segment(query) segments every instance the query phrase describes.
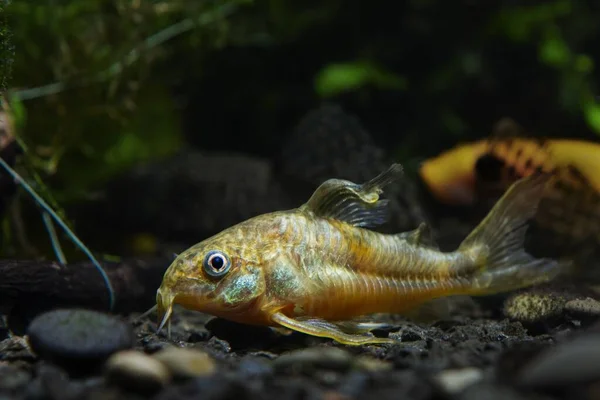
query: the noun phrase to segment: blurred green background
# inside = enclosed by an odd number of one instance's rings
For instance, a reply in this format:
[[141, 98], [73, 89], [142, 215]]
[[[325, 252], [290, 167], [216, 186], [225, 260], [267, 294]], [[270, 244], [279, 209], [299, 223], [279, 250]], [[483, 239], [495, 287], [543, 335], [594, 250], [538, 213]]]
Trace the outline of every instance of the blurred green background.
[[597, 95], [600, 36], [600, 2], [591, 0], [525, 1], [422, 0], [374, 1], [309, 0], [303, 1], [264, 0], [198, 1], [87, 0], [81, 1], [22, 0], [6, 3], [2, 11], [2, 82], [15, 123], [15, 133], [24, 145], [30, 166], [28, 180], [34, 170], [43, 184], [34, 187], [61, 206], [88, 199], [96, 189], [136, 164], [168, 157], [184, 147], [244, 152], [267, 158], [278, 152], [282, 139], [302, 116], [325, 100], [335, 101], [359, 119], [382, 147], [391, 150], [395, 158], [413, 172], [419, 161], [464, 141], [487, 136], [496, 121], [508, 115], [535, 134], [553, 137], [576, 137], [594, 139], [600, 134], [600, 101]]

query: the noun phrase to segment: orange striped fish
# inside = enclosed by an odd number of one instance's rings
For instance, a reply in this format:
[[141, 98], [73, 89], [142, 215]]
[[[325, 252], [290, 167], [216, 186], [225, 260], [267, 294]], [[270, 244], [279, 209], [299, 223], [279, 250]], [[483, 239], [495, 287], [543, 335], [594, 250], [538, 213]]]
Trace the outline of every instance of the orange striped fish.
[[495, 134], [490, 138], [458, 146], [422, 163], [419, 173], [421, 178], [434, 196], [443, 203], [453, 205], [472, 205], [478, 200], [483, 190], [496, 188], [501, 191], [505, 190], [516, 180], [540, 171], [552, 173], [559, 178], [557, 182], [564, 187], [569, 186], [575, 189], [587, 186], [600, 194], [600, 144], [587, 141], [563, 139], [539, 139], [522, 136], [520, 127], [511, 119], [503, 119], [497, 126]]
[[532, 242], [547, 255], [571, 257], [578, 266], [585, 267], [600, 260], [600, 144], [588, 141], [560, 139], [539, 139], [528, 137], [520, 126], [510, 119], [503, 119], [497, 124], [494, 134], [488, 139], [461, 145], [423, 163], [419, 171], [421, 177], [435, 198], [440, 202], [451, 205], [468, 206], [481, 205], [484, 211], [517, 180], [537, 172], [545, 172], [553, 176], [552, 182], [545, 190], [532, 225]]

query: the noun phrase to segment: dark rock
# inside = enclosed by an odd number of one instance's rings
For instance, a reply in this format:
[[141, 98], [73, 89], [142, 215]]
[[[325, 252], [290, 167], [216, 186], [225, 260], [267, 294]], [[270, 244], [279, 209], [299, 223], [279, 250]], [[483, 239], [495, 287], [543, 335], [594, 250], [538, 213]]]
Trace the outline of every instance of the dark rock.
[[426, 379], [425, 375], [416, 370], [407, 370], [405, 371], [391, 371], [385, 374], [372, 375], [369, 381], [369, 386], [363, 391], [363, 395], [357, 398], [394, 399], [427, 400], [432, 398], [434, 390], [432, 386]]
[[0, 393], [5, 392], [13, 392], [18, 390], [24, 387], [28, 383], [31, 378], [31, 374], [27, 371], [8, 365], [0, 365]]
[[[68, 373], [57, 366], [45, 362], [41, 362], [36, 366], [34, 375], [35, 379], [27, 384], [24, 392], [25, 398], [29, 399], [76, 400], [83, 398], [85, 391], [95, 385], [89, 385], [87, 381], [78, 381], [70, 379]], [[96, 382], [96, 388], [98, 383]]]
[[4, 318], [0, 315], [0, 341], [2, 341], [9, 337], [9, 331], [8, 327], [5, 322]]
[[412, 328], [406, 328], [408, 329], [403, 329], [401, 332], [401, 341], [404, 342], [411, 342], [423, 340], [423, 334], [419, 330]]
[[[371, 179], [389, 167], [392, 161], [389, 155], [375, 142], [370, 134], [356, 117], [346, 112], [338, 104], [326, 103], [307, 113], [298, 123], [283, 145], [279, 162], [282, 174], [296, 179], [294, 190], [298, 189], [304, 182], [305, 191], [301, 196], [307, 199], [315, 188], [324, 181], [331, 178], [346, 179], [357, 183], [361, 183]], [[420, 203], [418, 189], [410, 179], [405, 178], [385, 188], [384, 197], [390, 199], [390, 221], [382, 230], [399, 232], [413, 229], [428, 218]]]
[[273, 368], [270, 362], [260, 357], [252, 356], [246, 356], [241, 359], [238, 366], [238, 372], [242, 378], [251, 380], [254, 379], [259, 379], [265, 376], [271, 375], [273, 372]]
[[95, 311], [80, 309], [62, 309], [48, 312], [37, 317], [30, 325], [28, 330], [29, 342], [33, 351], [41, 357], [68, 367], [76, 372], [84, 372], [78, 368], [85, 370], [88, 366], [92, 368], [117, 351], [132, 347], [134, 339], [132, 328], [121, 319]]
[[[142, 232], [151, 234], [163, 241], [190, 244], [212, 235], [232, 225], [259, 214], [298, 206], [297, 202], [292, 201], [276, 180], [269, 160], [239, 154], [212, 152], [204, 153], [190, 150], [161, 161], [139, 166], [107, 185], [103, 198], [96, 203], [89, 204], [79, 210], [73, 210], [74, 216], [80, 213], [95, 216], [81, 221], [86, 224], [80, 229], [100, 235], [97, 228], [103, 226], [102, 221], [111, 221], [110, 232], [102, 231], [104, 235], [113, 235], [114, 247], [119, 245], [118, 235], [132, 235]], [[125, 195], [129, 201], [122, 201]]]
[[360, 371], [353, 371], [349, 374], [348, 374], [338, 387], [338, 391], [343, 395], [347, 396], [351, 398], [358, 398], [364, 394], [368, 388], [371, 382], [370, 376]]
[[463, 391], [458, 398], [461, 400], [478, 400], [482, 399], [491, 400], [524, 400], [530, 398], [529, 396], [522, 395], [514, 389], [507, 387], [483, 382], [481, 383], [472, 385]]
[[523, 386], [540, 387], [552, 387], [579, 384], [600, 380], [600, 338], [599, 334], [589, 334], [574, 339], [542, 352], [523, 368], [517, 381]]
[[353, 359], [353, 355], [347, 351], [340, 348], [327, 346], [329, 347], [316, 347], [298, 350], [293, 351], [282, 355], [273, 361], [273, 366], [277, 369], [307, 369], [321, 368], [339, 370], [346, 370], [351, 366]]
[[221, 318], [213, 318], [206, 323], [206, 327], [211, 334], [216, 338], [226, 341], [232, 349], [253, 348], [259, 348], [280, 338], [280, 335], [267, 327], [246, 325], [238, 323]]
[[505, 382], [513, 382], [521, 371], [535, 357], [553, 345], [552, 343], [539, 340], [533, 341], [515, 343], [509, 346], [501, 352], [496, 362], [496, 374], [499, 379]]
[[171, 386], [164, 390], [153, 399], [158, 400], [174, 400], [198, 398], [205, 400], [234, 399], [238, 400], [251, 399], [260, 399], [264, 398], [247, 384], [244, 381], [238, 380], [227, 374], [218, 374], [212, 377], [207, 377], [197, 378], [182, 385]]
[[366, 181], [386, 167], [385, 152], [375, 144], [370, 134], [366, 131], [357, 118], [345, 112], [339, 105], [327, 103], [307, 113], [297, 124], [283, 146], [281, 156], [281, 163], [283, 167], [283, 172], [289, 175], [299, 177], [314, 184], [320, 184], [324, 178], [336, 177], [358, 181]]
[[43, 389], [47, 396], [53, 399], [64, 399], [75, 398], [77, 394], [76, 388], [70, 384], [68, 375], [62, 369], [43, 363], [37, 368], [37, 376], [41, 383]]

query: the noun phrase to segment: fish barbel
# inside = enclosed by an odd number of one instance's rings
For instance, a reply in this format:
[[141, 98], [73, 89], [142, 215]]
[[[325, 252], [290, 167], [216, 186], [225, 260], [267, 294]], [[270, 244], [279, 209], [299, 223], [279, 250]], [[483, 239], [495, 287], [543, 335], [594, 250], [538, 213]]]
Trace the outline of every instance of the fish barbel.
[[549, 179], [548, 175], [535, 175], [516, 182], [505, 194], [478, 227], [452, 252], [441, 252], [435, 244], [425, 223], [412, 231], [396, 234], [385, 234], [369, 229], [386, 222], [388, 200], [380, 199], [383, 187], [397, 179], [402, 173], [402, 166], [396, 164], [365, 184], [330, 178], [319, 186], [308, 201], [299, 208], [260, 215], [233, 226], [191, 247], [179, 255], [168, 268], [157, 292], [158, 332], [170, 320], [174, 304], [237, 322], [281, 328], [332, 339], [347, 345], [395, 342], [390, 338], [375, 337], [370, 331], [378, 324], [351, 322], [374, 313], [404, 313], [435, 298], [456, 295], [484, 295], [517, 289], [548, 281], [570, 267], [570, 263], [545, 258], [537, 259], [526, 253], [523, 244], [528, 220], [534, 215], [540, 196]]

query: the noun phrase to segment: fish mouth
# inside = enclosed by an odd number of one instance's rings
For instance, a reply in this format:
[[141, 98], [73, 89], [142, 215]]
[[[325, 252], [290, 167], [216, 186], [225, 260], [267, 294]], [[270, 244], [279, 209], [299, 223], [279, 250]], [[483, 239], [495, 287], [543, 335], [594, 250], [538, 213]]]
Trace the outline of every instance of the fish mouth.
[[179, 293], [175, 294], [173, 289], [162, 287], [157, 290], [156, 306], [158, 327], [155, 334], [159, 334], [167, 324], [168, 336], [170, 338], [170, 330], [171, 318], [173, 314], [174, 305], [178, 304], [185, 308], [197, 311], [211, 314], [220, 312], [220, 308], [214, 303], [215, 293], [211, 291], [199, 290], [196, 288], [193, 294]]

